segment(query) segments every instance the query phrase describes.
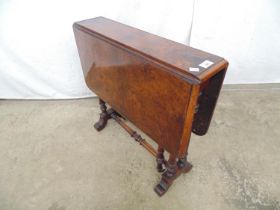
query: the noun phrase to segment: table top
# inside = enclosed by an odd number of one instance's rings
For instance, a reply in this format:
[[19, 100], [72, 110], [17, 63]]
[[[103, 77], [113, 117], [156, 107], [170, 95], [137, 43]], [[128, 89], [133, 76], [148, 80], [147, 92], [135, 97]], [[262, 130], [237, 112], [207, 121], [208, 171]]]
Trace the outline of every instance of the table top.
[[151, 60], [180, 75], [194, 81], [194, 83], [200, 83], [206, 80], [223, 68], [227, 66], [227, 61], [221, 57], [175, 42], [167, 39], [118, 22], [102, 17], [93, 18], [74, 23], [73, 27], [77, 27], [81, 30], [98, 37], [112, 44], [130, 51]]

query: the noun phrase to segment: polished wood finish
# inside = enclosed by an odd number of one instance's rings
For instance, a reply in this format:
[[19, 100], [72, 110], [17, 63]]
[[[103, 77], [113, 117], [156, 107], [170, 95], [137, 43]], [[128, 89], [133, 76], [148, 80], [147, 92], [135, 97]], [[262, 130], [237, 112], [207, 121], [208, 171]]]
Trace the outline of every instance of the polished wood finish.
[[[93, 126], [100, 132], [106, 125], [108, 120], [112, 118], [117, 122], [138, 142], [152, 154], [156, 157], [157, 171], [164, 172], [160, 182], [155, 189], [158, 195], [163, 195], [168, 189], [176, 177], [191, 170], [191, 164], [187, 162], [186, 157], [192, 131], [199, 135], [203, 135], [207, 132], [214, 110], [228, 64], [223, 58], [154, 35], [102, 17], [99, 17], [79, 22], [73, 24], [76, 41], [87, 86], [100, 97], [100, 104], [101, 112], [99, 121]], [[157, 151], [138, 134], [124, 123], [123, 119], [129, 120], [158, 144]], [[199, 65], [205, 61], [211, 61], [212, 65], [204, 68]], [[168, 162], [164, 158], [164, 151], [169, 153]], [[199, 71], [191, 71], [191, 68], [199, 68]], [[112, 108], [107, 110], [105, 102]]]
[[112, 109], [109, 112], [109, 116], [115, 120], [118, 123], [129, 133], [131, 137], [148, 151], [154, 156], [156, 157], [157, 153], [153, 147], [148, 143], [147, 144], [146, 140], [141, 137], [137, 132], [133, 130], [127, 125], [122, 121], [120, 116], [117, 112]]
[[108, 120], [110, 117], [110, 116], [107, 112], [107, 108], [105, 102], [103, 100], [99, 99], [99, 101], [101, 112], [100, 116], [99, 121], [94, 124], [94, 126], [97, 131], [101, 131], [106, 125]]

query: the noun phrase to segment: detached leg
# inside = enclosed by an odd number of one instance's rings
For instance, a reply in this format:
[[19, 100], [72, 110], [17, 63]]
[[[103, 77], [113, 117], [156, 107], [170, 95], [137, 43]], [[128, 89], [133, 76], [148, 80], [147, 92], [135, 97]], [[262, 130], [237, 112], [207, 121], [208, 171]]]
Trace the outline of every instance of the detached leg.
[[160, 196], [162, 196], [169, 188], [176, 177], [177, 169], [176, 157], [172, 155], [170, 155], [169, 159], [166, 165], [166, 170], [162, 175], [162, 177], [159, 184], [154, 188], [155, 192]]
[[157, 171], [159, 172], [163, 172], [164, 170], [163, 166], [164, 162], [164, 149], [160, 147], [158, 147], [156, 158], [157, 166]]
[[98, 131], [100, 131], [106, 126], [107, 122], [110, 117], [108, 113], [107, 112], [107, 108], [104, 101], [101, 99], [99, 99], [99, 103], [101, 111], [101, 112], [100, 116], [99, 121], [94, 124], [94, 128]]

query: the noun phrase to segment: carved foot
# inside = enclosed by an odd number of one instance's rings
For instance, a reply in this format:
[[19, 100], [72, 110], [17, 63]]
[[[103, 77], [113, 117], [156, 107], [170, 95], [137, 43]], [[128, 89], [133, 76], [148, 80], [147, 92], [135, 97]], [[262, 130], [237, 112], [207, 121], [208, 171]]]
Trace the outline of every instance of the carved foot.
[[110, 116], [107, 111], [107, 108], [104, 101], [101, 99], [99, 99], [100, 108], [102, 112], [100, 115], [99, 121], [94, 124], [94, 128], [98, 131], [101, 131], [106, 125], [109, 118], [110, 120]]
[[158, 194], [156, 195], [160, 196], [164, 195], [172, 184], [174, 179], [176, 178], [168, 177], [166, 174], [166, 172], [162, 174], [162, 177], [159, 183], [155, 186], [154, 191]]
[[99, 121], [94, 124], [94, 128], [98, 131], [100, 131], [105, 128], [105, 127], [107, 124], [107, 122], [109, 118], [107, 114], [101, 113], [100, 116]]
[[176, 157], [174, 157], [171, 155], [167, 163], [166, 170], [162, 175], [162, 177], [159, 183], [154, 189], [156, 193], [160, 196], [164, 195], [172, 184], [174, 180], [178, 175], [178, 169], [176, 161]]
[[192, 167], [192, 165], [188, 162], [186, 157], [177, 159], [179, 160], [177, 162], [176, 164], [176, 157], [175, 159], [171, 156], [169, 159], [169, 160], [166, 165], [167, 165], [166, 170], [162, 175], [162, 177], [159, 183], [154, 189], [156, 193], [160, 196], [164, 195], [172, 184], [175, 179], [182, 173], [186, 173], [190, 171]]

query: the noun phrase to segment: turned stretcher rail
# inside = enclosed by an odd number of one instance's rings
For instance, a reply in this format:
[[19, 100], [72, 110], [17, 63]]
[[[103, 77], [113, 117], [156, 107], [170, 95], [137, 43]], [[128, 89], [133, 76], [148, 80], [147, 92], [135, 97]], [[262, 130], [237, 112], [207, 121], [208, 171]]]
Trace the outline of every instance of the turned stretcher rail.
[[132, 129], [126, 124], [123, 121], [116, 113], [116, 112], [108, 110], [108, 113], [112, 119], [113, 119], [129, 133], [135, 140], [136, 141], [142, 146], [155, 157], [157, 156], [157, 151], [144, 139], [138, 133]]

